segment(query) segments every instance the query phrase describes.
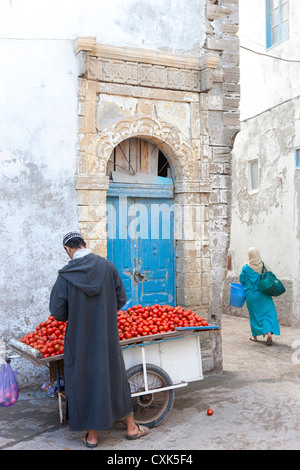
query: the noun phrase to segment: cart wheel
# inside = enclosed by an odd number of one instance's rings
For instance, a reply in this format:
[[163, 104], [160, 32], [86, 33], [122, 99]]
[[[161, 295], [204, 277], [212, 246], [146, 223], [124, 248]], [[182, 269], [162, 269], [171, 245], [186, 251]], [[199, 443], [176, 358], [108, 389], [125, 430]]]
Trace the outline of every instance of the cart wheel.
[[[132, 398], [133, 402], [133, 411], [135, 421], [140, 424], [146, 425], [150, 428], [158, 426], [167, 416], [173, 405], [175, 397], [175, 393], [173, 389], [152, 393], [138, 396]], [[156, 389], [162, 387], [172, 386], [173, 384], [171, 379], [167, 373], [164, 370], [157, 366], [152, 364], [146, 364], [147, 380], [149, 389]], [[127, 375], [132, 395], [134, 393], [143, 392], [145, 389], [143, 365], [141, 364], [133, 367], [127, 371]]]

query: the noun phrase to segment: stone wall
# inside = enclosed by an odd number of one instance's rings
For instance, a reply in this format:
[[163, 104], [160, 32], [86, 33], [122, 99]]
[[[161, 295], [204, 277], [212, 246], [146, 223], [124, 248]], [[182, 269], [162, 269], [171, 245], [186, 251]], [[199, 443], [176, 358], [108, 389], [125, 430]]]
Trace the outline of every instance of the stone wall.
[[[237, 36], [239, 24], [239, 0], [224, 2], [209, 1], [207, 5], [207, 17], [208, 25], [206, 45], [208, 51], [215, 50], [221, 57], [221, 65], [211, 73], [212, 86], [208, 93], [201, 95], [202, 107], [207, 110], [205, 120], [210, 154], [206, 157], [209, 162], [208, 170], [211, 183], [211, 190], [209, 194], [209, 213], [210, 227], [209, 247], [211, 268], [210, 275], [210, 312], [212, 321], [221, 325], [223, 286], [227, 272], [227, 256], [230, 243], [231, 208], [231, 165], [232, 149], [236, 135], [239, 131], [240, 119], [239, 107], [240, 93], [239, 79], [240, 75], [239, 64], [239, 40]], [[214, 360], [217, 365], [222, 363], [220, 339], [216, 337], [217, 344], [214, 349]]]

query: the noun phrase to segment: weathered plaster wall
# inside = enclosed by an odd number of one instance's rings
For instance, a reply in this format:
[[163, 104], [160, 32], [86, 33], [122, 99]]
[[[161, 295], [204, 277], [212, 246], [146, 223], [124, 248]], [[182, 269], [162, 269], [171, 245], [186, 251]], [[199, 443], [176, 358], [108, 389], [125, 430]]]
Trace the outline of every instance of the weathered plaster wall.
[[[237, 309], [228, 307], [229, 282], [236, 281], [242, 267], [247, 261], [247, 251], [252, 246], [257, 246], [260, 250], [262, 257], [268, 265], [282, 280], [286, 286], [287, 292], [281, 297], [275, 300], [280, 322], [288, 325], [300, 320], [300, 312], [296, 299], [299, 294], [297, 280], [299, 276], [299, 239], [298, 220], [299, 202], [298, 197], [299, 191], [298, 170], [295, 170], [295, 156], [294, 149], [300, 137], [295, 124], [299, 117], [300, 99], [296, 98], [265, 112], [255, 118], [244, 121], [235, 143], [233, 163], [233, 172], [234, 176], [232, 184], [233, 197], [232, 204], [232, 228], [230, 250], [232, 257], [232, 271], [228, 276], [224, 299], [224, 307], [237, 314], [242, 313]], [[248, 178], [248, 161], [254, 158], [258, 158], [259, 164], [259, 189], [255, 191], [249, 191]], [[248, 311], [244, 307], [243, 311], [246, 316]]]
[[[299, 55], [296, 46], [299, 42], [299, 30], [297, 26], [300, 12], [298, 1], [289, 0], [289, 39], [276, 46], [266, 50], [265, 4], [259, 0], [240, 0], [240, 26], [239, 33], [241, 48], [241, 131], [235, 141], [232, 164], [232, 218], [230, 252], [232, 260], [232, 271], [228, 273], [227, 281], [224, 287], [223, 310], [236, 315], [249, 316], [246, 306], [241, 310], [228, 306], [229, 283], [237, 280], [243, 264], [247, 262], [247, 254], [249, 246], [258, 246], [265, 261], [284, 282], [287, 292], [275, 301], [280, 321], [284, 324], [300, 324], [299, 293], [299, 170], [295, 169], [295, 150], [300, 144], [299, 111], [299, 99], [300, 93], [299, 80], [294, 80], [300, 71]], [[259, 191], [249, 191], [248, 172], [248, 162], [256, 157], [259, 163]]]
[[1, 151], [0, 193], [1, 207], [1, 237], [4, 244], [1, 256], [1, 315], [12, 332], [20, 332], [23, 321], [32, 324], [36, 319], [30, 318], [33, 313], [42, 317], [48, 292], [46, 286], [57, 267], [57, 263], [62, 261], [62, 254], [53, 249], [64, 230], [74, 223], [76, 215], [76, 202], [73, 196], [75, 163], [74, 154], [76, 146], [76, 103], [75, 96], [77, 85], [75, 62], [68, 44], [53, 42], [45, 44], [38, 42], [30, 43], [10, 40], [2, 41], [1, 54], [1, 62], [5, 91], [1, 98], [1, 124], [0, 129]]
[[[0, 157], [1, 161], [0, 182], [1, 222], [0, 233], [2, 238], [0, 289], [0, 339], [4, 342], [13, 337], [20, 337], [27, 331], [31, 331], [37, 324], [48, 316], [49, 289], [56, 277], [58, 267], [65, 263], [65, 257], [60, 247], [62, 233], [76, 225], [77, 211], [77, 203], [74, 197], [74, 182], [76, 138], [76, 91], [77, 87], [76, 64], [73, 56], [71, 43], [52, 41], [46, 42], [19, 40], [1, 40], [0, 54], [2, 91], [0, 98], [1, 115], [0, 136], [1, 146]], [[21, 381], [34, 381], [34, 375], [43, 372], [21, 360], [17, 360]]]

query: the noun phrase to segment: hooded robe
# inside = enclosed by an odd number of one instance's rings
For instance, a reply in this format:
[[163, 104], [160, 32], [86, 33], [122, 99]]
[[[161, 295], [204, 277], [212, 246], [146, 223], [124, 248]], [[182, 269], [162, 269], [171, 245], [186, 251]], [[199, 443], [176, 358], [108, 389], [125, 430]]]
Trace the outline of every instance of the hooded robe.
[[64, 369], [66, 404], [66, 411], [71, 431], [94, 430], [102, 430], [111, 428], [114, 422], [132, 412], [132, 401], [122, 352], [120, 347], [117, 322], [117, 312], [126, 302], [126, 294], [120, 275], [112, 262], [90, 252], [85, 256], [72, 260], [60, 270], [50, 296], [50, 312], [57, 321], [68, 321], [65, 337], [64, 352]]

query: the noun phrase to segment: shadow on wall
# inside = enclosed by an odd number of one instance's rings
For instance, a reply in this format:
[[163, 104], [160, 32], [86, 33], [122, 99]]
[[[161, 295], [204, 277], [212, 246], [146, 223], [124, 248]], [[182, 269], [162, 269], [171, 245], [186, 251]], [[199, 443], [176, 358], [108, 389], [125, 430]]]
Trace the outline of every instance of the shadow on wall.
[[[293, 285], [292, 281], [288, 280], [282, 280], [283, 283], [286, 289], [285, 293], [279, 297], [273, 298], [275, 306], [277, 311], [278, 319], [280, 324], [286, 326], [296, 326], [296, 322], [293, 313]], [[229, 299], [230, 285], [232, 282], [239, 283], [238, 276], [232, 276], [228, 275], [225, 280], [223, 285], [223, 289], [222, 310], [223, 315], [229, 315], [239, 317], [248, 318], [249, 316], [247, 307], [246, 302], [242, 308], [232, 307], [229, 303]]]

